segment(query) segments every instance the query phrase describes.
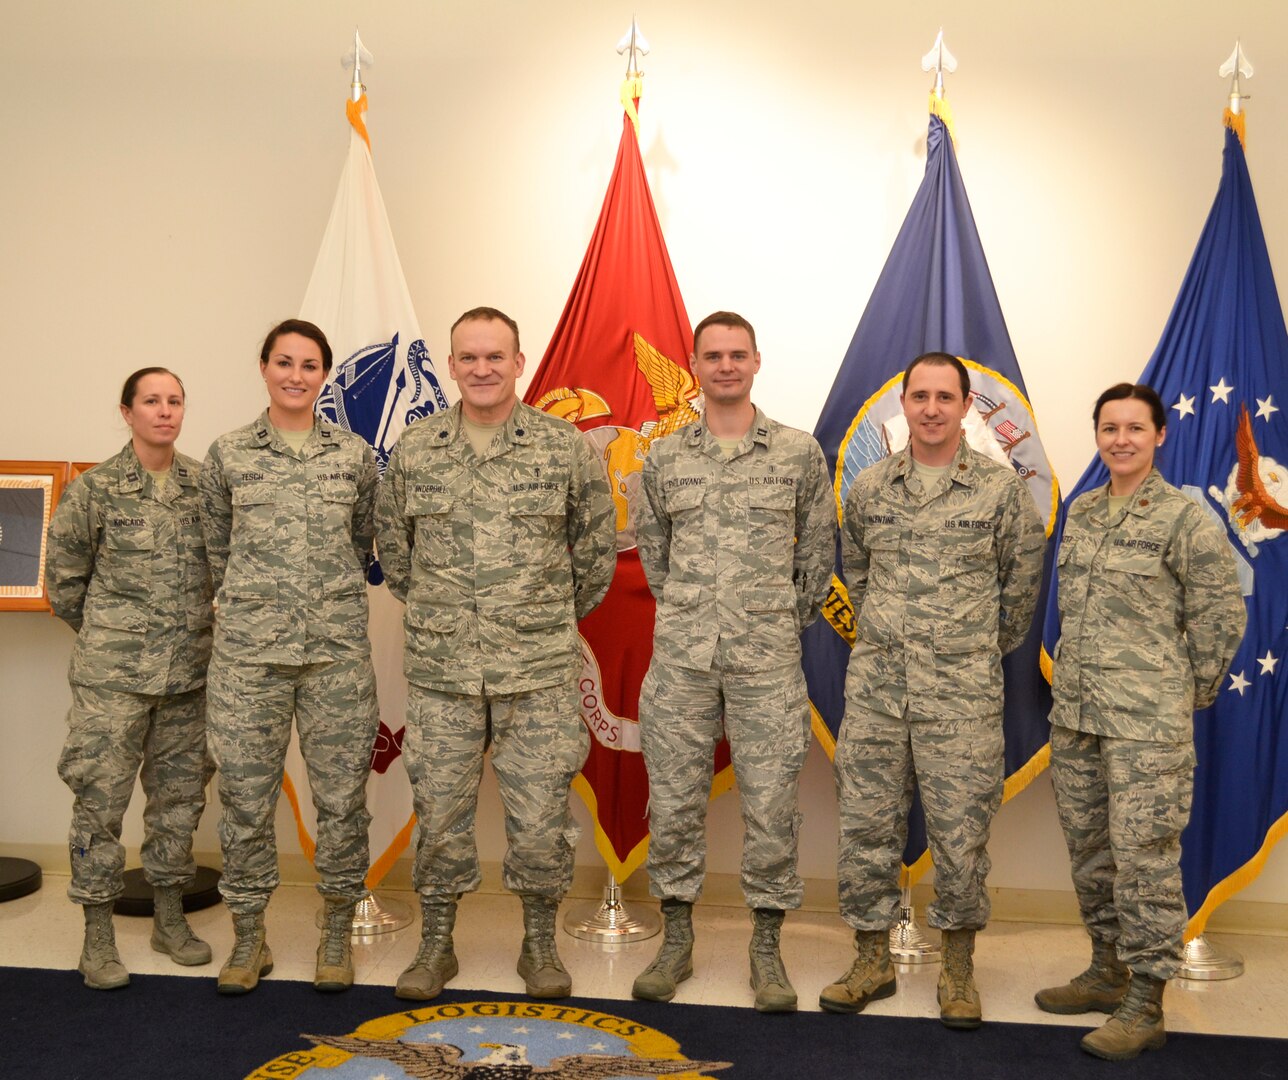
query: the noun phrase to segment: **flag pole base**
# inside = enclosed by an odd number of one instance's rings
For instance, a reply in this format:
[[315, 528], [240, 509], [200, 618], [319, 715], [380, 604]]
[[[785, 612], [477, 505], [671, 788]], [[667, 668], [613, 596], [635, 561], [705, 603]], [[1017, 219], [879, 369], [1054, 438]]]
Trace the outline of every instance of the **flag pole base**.
[[619, 884], [610, 875], [610, 883], [605, 889], [601, 903], [590, 902], [579, 904], [569, 909], [564, 919], [564, 931], [575, 938], [602, 944], [614, 944], [645, 940], [658, 934], [661, 928], [660, 916], [643, 905], [622, 902]]
[[1244, 963], [1241, 955], [1227, 947], [1215, 945], [1200, 935], [1185, 944], [1182, 956], [1182, 965], [1178, 973], [1179, 978], [1200, 981], [1226, 980], [1238, 977], [1244, 973]]
[[[382, 899], [371, 891], [356, 905], [351, 939], [358, 942], [368, 942], [384, 934], [403, 929], [411, 924], [413, 916], [411, 907], [403, 902], [387, 898]], [[320, 928], [325, 925], [325, 905], [322, 905], [315, 919], [315, 924]]]
[[927, 938], [916, 921], [911, 886], [904, 883], [901, 892], [901, 902], [899, 920], [889, 931], [889, 942], [892, 959], [899, 964], [913, 965], [939, 962], [941, 957], [940, 949]]

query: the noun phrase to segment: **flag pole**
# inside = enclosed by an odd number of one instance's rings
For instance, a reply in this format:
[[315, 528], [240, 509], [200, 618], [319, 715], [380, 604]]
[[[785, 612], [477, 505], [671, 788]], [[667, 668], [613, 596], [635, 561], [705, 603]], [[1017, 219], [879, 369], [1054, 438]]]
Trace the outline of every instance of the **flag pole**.
[[[1216, 945], [1200, 934], [1184, 943], [1178, 978], [1199, 982], [1226, 980], [1238, 977], [1244, 973], [1245, 967], [1241, 954], [1228, 947]], [[1225, 123], [1235, 131], [1241, 142], [1246, 145], [1246, 122], [1242, 102], [1250, 97], [1242, 92], [1241, 78], [1251, 78], [1255, 70], [1241, 48], [1241, 41], [1237, 39], [1230, 57], [1218, 68], [1218, 76], [1231, 79], [1229, 96], [1224, 116]]]
[[[912, 875], [905, 867], [900, 874], [900, 905], [898, 922], [889, 930], [889, 943], [892, 956], [897, 962], [910, 965], [939, 962], [941, 956], [940, 949], [929, 940], [917, 921], [912, 890]], [[946, 98], [944, 75], [956, 72], [957, 61], [946, 45], [941, 26], [930, 49], [921, 59], [922, 71], [935, 73], [930, 93], [930, 112], [942, 119], [951, 136], [955, 139], [951, 111]]]
[[[382, 934], [403, 929], [413, 922], [412, 906], [400, 901], [387, 898], [382, 899], [369, 889], [365, 897], [356, 904], [351, 932], [351, 940], [358, 943], [371, 942]], [[362, 43], [357, 26], [355, 28], [352, 53], [341, 60], [342, 66], [351, 67], [352, 76], [346, 111], [351, 123], [370, 147], [370, 143], [361, 114], [365, 109], [365, 86], [362, 80], [362, 69], [364, 58], [369, 65], [373, 59]], [[320, 929], [326, 924], [325, 904], [318, 911], [315, 922]]]
[[[610, 868], [607, 872], [608, 880], [599, 903], [592, 901], [576, 905], [569, 909], [563, 921], [563, 931], [576, 938], [605, 945], [647, 940], [661, 932], [660, 916], [649, 907], [623, 901], [620, 886]], [[640, 57], [649, 53], [649, 44], [639, 29], [637, 18], [633, 14], [631, 25], [617, 44], [617, 52], [626, 56], [626, 69], [619, 96], [623, 107], [631, 119], [638, 138], [638, 116], [635, 102], [641, 96], [643, 71], [640, 66]]]

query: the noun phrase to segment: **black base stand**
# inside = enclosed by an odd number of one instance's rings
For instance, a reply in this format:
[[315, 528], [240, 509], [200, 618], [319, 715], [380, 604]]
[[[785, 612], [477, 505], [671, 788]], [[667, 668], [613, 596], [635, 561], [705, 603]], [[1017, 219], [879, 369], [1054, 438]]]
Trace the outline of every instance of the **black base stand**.
[[40, 889], [42, 882], [42, 874], [39, 865], [28, 860], [9, 857], [0, 857], [0, 902], [11, 901], [28, 895]]
[[[125, 891], [114, 903], [113, 912], [118, 915], [149, 917], [153, 916], [153, 888], [146, 880], [142, 869], [136, 868], [124, 872]], [[221, 874], [210, 867], [198, 866], [194, 880], [185, 889], [183, 896], [183, 908], [185, 912], [201, 910], [219, 903], [221, 899], [217, 887]]]

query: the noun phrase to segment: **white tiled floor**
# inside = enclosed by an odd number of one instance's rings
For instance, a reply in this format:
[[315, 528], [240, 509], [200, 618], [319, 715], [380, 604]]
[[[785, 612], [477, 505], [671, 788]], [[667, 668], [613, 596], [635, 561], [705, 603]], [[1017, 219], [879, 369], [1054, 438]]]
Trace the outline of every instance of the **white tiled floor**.
[[[1166, 996], [1166, 1015], [1169, 1030], [1288, 1037], [1288, 937], [1220, 935], [1212, 940], [1242, 953], [1247, 969], [1243, 977], [1221, 982], [1172, 981]], [[1031, 1000], [1035, 989], [1064, 981], [1084, 968], [1089, 948], [1081, 928], [995, 921], [978, 939], [975, 968], [987, 1019], [1088, 1026], [1096, 1017], [1057, 1017], [1039, 1011]], [[65, 898], [66, 876], [46, 874], [44, 887], [35, 895], [0, 905], [0, 964], [73, 969], [80, 953], [81, 912]], [[524, 986], [513, 970], [522, 934], [520, 906], [515, 897], [477, 893], [463, 899], [454, 941], [461, 968], [451, 987], [521, 994]], [[746, 949], [751, 927], [745, 910], [700, 904], [695, 911], [695, 977], [681, 986], [677, 1002], [749, 1006]], [[818, 992], [850, 966], [852, 935], [835, 914], [807, 912], [789, 914], [783, 934], [784, 958], [804, 1009], [816, 1010]], [[270, 978], [312, 980], [320, 899], [311, 888], [284, 885], [275, 895], [268, 912], [268, 935], [276, 966]], [[559, 947], [578, 996], [629, 999], [632, 979], [653, 956], [656, 940], [608, 948], [560, 934]], [[149, 948], [149, 919], [116, 917], [117, 937], [123, 960], [132, 972], [213, 978], [231, 946], [231, 922], [221, 905], [191, 915], [193, 928], [213, 945], [215, 962], [203, 968], [181, 968]], [[392, 986], [416, 950], [419, 931], [418, 923], [354, 949], [359, 982]], [[868, 1008], [876, 1015], [934, 1016], [938, 964], [899, 969], [899, 993]], [[412, 893], [389, 892], [388, 896], [414, 905]]]

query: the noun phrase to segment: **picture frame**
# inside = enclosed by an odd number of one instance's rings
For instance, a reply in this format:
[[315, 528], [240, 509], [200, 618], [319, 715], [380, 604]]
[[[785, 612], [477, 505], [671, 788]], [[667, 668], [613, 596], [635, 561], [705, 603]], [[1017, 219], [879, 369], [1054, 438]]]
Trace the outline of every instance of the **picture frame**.
[[0, 611], [50, 611], [45, 584], [48, 528], [53, 511], [68, 480], [68, 462], [0, 460]]

